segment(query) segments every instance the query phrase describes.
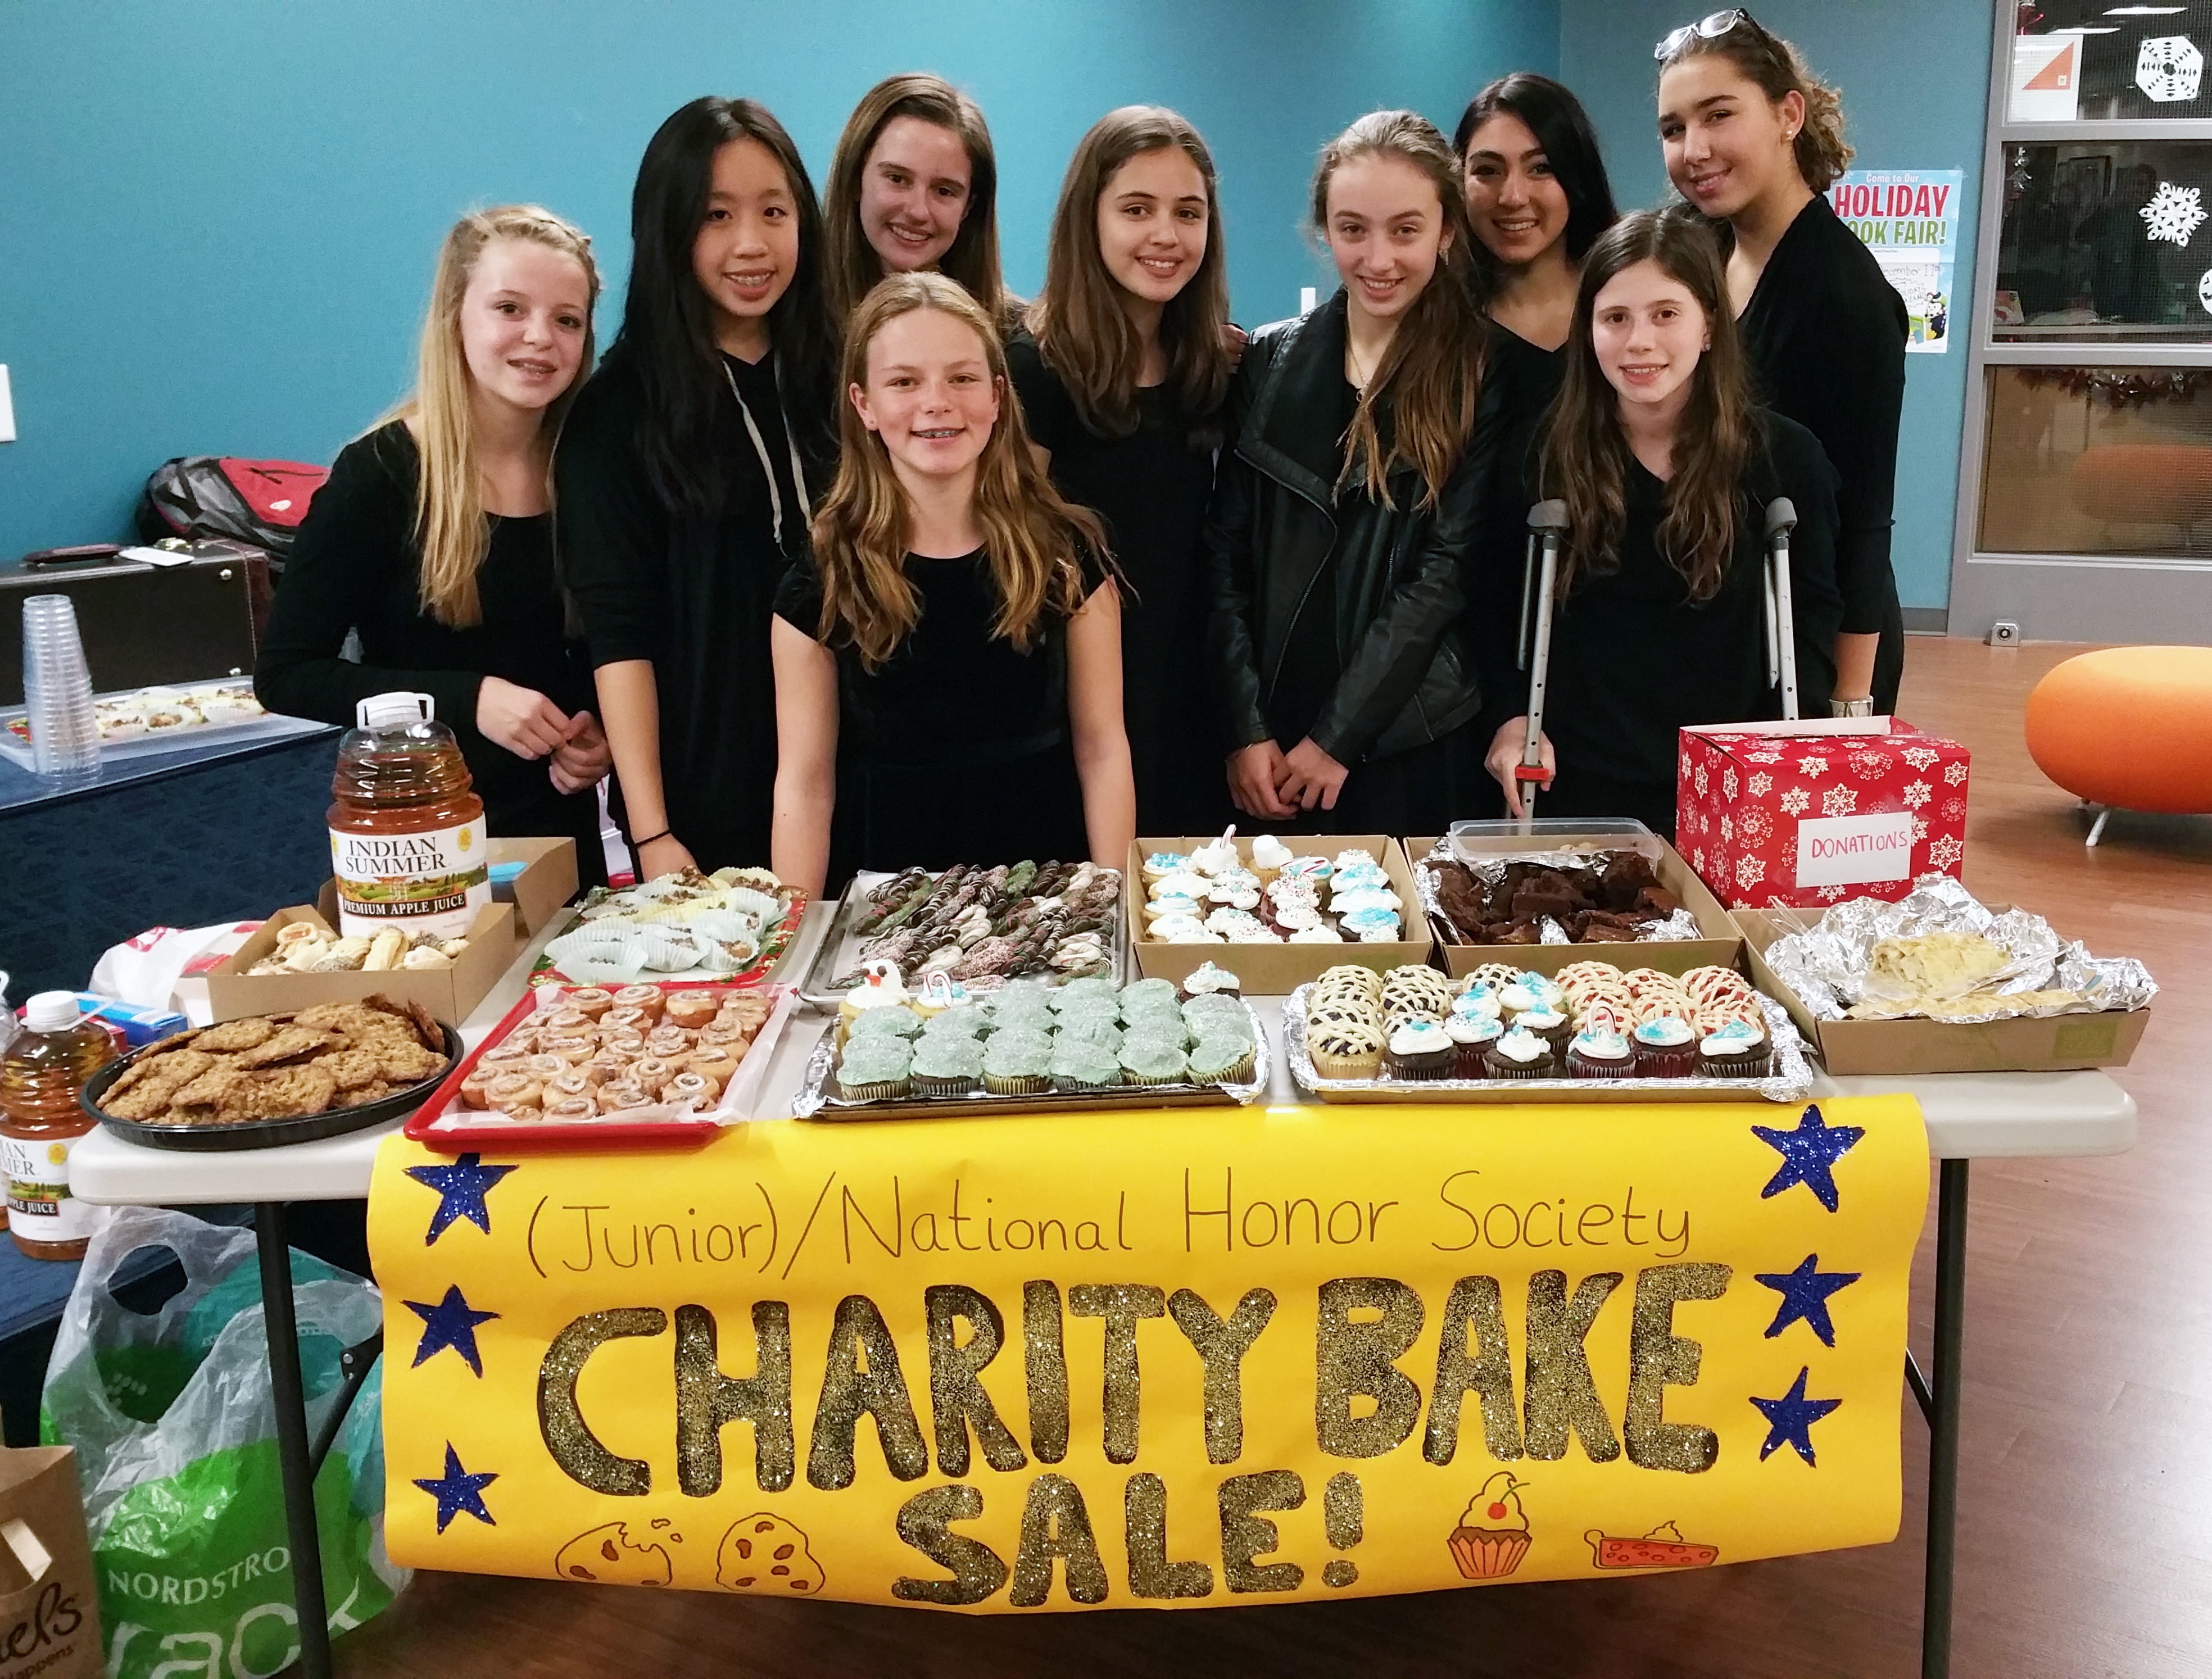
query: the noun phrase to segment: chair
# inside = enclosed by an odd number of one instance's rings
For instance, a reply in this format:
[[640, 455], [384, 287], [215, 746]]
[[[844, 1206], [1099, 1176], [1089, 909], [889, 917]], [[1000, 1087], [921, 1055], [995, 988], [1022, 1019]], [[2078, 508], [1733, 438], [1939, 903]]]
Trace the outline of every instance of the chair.
[[2191, 814], [2212, 814], [2212, 646], [2133, 646], [2100, 650], [2066, 660], [2045, 675], [2028, 698], [2024, 725], [2028, 752], [2045, 775], [2088, 805], [2103, 806], [2086, 840], [2095, 846], [2112, 809]]

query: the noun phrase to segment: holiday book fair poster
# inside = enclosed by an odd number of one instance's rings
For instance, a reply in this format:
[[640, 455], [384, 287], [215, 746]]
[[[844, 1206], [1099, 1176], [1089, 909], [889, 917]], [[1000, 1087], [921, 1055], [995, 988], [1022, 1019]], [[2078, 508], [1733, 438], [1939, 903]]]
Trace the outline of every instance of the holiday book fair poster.
[[1958, 170], [1913, 171], [1857, 170], [1841, 175], [1828, 189], [1836, 214], [1866, 245], [1905, 304], [1909, 319], [1907, 353], [1948, 353], [1964, 172]]
[[439, 1155], [396, 1137], [380, 1153], [369, 1225], [386, 1312], [387, 1544], [401, 1564], [586, 1582], [1007, 1612], [1092, 1607], [1209, 1607], [1675, 1570], [1890, 1540], [1898, 1530], [1908, 1273], [1927, 1198], [1928, 1150], [1916, 1105], [1892, 1096], [1782, 1106], [1188, 1110], [820, 1127], [787, 1121], [735, 1127], [695, 1153]]

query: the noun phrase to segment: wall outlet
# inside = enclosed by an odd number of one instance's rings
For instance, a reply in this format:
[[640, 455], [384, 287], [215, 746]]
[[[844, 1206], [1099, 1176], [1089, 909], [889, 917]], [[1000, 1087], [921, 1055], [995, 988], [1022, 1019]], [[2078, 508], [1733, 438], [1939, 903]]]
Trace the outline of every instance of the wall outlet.
[[1993, 646], [2018, 646], [2023, 639], [2019, 623], [2009, 621], [1997, 621], [1991, 626], [1987, 644]]
[[13, 442], [16, 438], [15, 426], [8, 367], [0, 364], [0, 443]]

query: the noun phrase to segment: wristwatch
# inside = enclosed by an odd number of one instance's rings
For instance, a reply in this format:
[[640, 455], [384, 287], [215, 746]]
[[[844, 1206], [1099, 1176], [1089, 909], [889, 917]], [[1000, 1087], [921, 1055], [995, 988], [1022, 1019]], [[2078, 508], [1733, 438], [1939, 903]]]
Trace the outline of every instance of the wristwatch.
[[1870, 696], [1854, 700], [1831, 700], [1831, 716], [1836, 718], [1865, 718], [1874, 715], [1874, 703]]

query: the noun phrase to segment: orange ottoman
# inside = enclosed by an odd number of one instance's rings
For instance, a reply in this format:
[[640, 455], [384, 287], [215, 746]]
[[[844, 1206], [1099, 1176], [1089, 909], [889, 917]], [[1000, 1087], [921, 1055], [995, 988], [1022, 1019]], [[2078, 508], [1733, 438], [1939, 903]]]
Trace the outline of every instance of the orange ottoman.
[[2086, 803], [2105, 807], [2087, 842], [2094, 846], [2111, 809], [2170, 813], [2212, 813], [2212, 646], [2134, 646], [2103, 650], [2068, 659], [2048, 672], [2028, 697], [2025, 724], [2027, 745], [2036, 764], [2051, 779]]

